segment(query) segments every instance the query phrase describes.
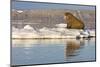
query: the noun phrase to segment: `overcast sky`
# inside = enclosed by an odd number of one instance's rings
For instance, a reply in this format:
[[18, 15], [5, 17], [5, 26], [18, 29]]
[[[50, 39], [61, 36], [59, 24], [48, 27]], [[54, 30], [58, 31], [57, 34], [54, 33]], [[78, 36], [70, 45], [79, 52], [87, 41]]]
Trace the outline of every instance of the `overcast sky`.
[[26, 2], [22, 1], [24, 2], [20, 1], [16, 1], [18, 2], [13, 1], [12, 4], [12, 9], [66, 9], [79, 10], [95, 10], [95, 6], [88, 6], [76, 5], [62, 4], [46, 3], [34, 2]]

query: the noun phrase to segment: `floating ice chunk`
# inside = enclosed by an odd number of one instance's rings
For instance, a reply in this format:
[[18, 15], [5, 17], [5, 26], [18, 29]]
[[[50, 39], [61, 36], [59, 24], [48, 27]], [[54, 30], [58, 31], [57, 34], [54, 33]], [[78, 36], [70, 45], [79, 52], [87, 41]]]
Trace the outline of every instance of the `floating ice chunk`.
[[90, 36], [95, 36], [95, 30], [89, 30], [90, 34]]
[[64, 28], [67, 27], [67, 24], [61, 23], [60, 24], [56, 24], [55, 26], [60, 28]]
[[81, 33], [84, 35], [90, 35], [90, 34], [89, 30], [85, 30]]
[[82, 38], [85, 37], [89, 37], [90, 35], [90, 34], [89, 30], [82, 30], [84, 31], [81, 30], [79, 35], [77, 36]]
[[21, 29], [22, 32], [26, 32], [37, 33], [37, 32], [34, 28], [29, 25], [26, 25], [26, 27], [25, 25], [23, 29]]
[[30, 30], [29, 29], [33, 30], [33, 27], [29, 26], [31, 25], [27, 25], [23, 27], [25, 28], [24, 29]]

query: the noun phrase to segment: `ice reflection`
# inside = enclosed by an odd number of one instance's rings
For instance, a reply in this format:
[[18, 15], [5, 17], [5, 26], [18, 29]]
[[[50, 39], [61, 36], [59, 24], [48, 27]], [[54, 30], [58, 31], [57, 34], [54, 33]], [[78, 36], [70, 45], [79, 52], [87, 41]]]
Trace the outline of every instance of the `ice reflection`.
[[12, 47], [32, 47], [40, 45], [41, 47], [41, 45], [44, 46], [49, 45], [62, 44], [60, 45], [65, 44], [66, 44], [66, 40], [68, 39], [15, 39], [13, 40], [12, 41]]
[[[64, 53], [66, 57], [70, 57], [73, 56], [78, 55], [79, 50], [78, 52], [78, 50], [85, 45], [84, 43], [86, 42], [83, 40], [69, 39], [33, 39], [35, 40], [31, 39], [24, 39], [26, 40], [22, 39], [23, 40], [18, 39], [20, 40], [16, 39], [12, 41], [12, 47], [24, 47], [24, 49], [27, 49], [25, 50], [32, 48], [30, 47], [40, 46], [44, 46], [57, 45], [57, 43], [59, 47], [60, 46], [64, 46]], [[25, 52], [27, 54], [30, 52]], [[61, 45], [59, 45], [59, 44], [60, 44]]]
[[95, 39], [85, 40], [87, 39], [83, 40], [85, 39], [80, 40], [72, 39], [29, 39], [31, 40], [27, 39], [21, 39], [23, 40], [14, 39], [16, 40], [12, 40], [12, 64], [15, 65], [19, 65], [34, 64], [52, 63], [67, 62], [83, 61], [92, 60], [90, 59], [95, 60]]

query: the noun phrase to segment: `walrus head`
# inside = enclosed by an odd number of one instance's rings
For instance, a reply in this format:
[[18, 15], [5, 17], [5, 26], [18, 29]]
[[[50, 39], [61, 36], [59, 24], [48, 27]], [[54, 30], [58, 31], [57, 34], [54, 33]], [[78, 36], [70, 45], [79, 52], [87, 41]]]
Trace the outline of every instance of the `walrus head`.
[[67, 19], [68, 20], [72, 17], [74, 17], [71, 13], [67, 12], [64, 14], [64, 19], [66, 20]]

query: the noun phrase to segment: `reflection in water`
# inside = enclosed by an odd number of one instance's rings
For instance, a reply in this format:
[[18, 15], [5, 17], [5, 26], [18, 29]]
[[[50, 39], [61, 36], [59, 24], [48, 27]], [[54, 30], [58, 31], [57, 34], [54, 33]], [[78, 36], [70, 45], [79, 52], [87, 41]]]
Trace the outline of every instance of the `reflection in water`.
[[80, 44], [72, 41], [68, 41], [66, 47], [66, 56], [70, 56], [74, 55], [74, 52], [80, 48]]
[[29, 47], [40, 46], [38, 45], [43, 46], [47, 46], [51, 45], [62, 44], [60, 45], [65, 44], [66, 44], [66, 40], [70, 40], [68, 39], [16, 39], [12, 40], [12, 47]]
[[90, 60], [95, 60], [95, 39], [85, 40], [68, 39], [36, 39], [30, 40], [32, 39], [28, 40], [22, 40], [14, 39], [16, 40], [12, 40], [12, 65], [20, 65], [33, 64], [37, 64], [52, 63], [67, 62], [83, 61]]
[[79, 49], [83, 47], [85, 44], [84, 45], [84, 40], [67, 40], [65, 50], [65, 55], [66, 59], [67, 59], [74, 56], [78, 55], [79, 51]]

